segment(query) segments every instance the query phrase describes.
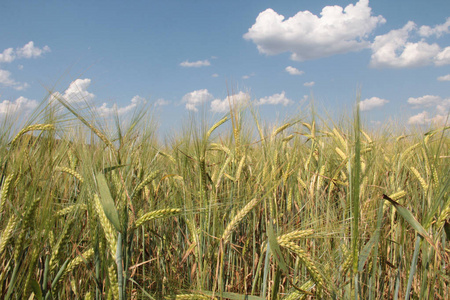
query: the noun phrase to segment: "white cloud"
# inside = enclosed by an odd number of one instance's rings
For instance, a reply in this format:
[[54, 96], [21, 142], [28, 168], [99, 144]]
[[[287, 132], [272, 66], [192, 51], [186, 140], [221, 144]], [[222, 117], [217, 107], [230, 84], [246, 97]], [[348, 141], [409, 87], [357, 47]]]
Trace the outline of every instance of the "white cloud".
[[242, 76], [243, 79], [247, 79], [256, 75], [255, 74], [254, 72], [252, 73], [251, 74]]
[[180, 62], [180, 66], [185, 67], [195, 67], [210, 66], [210, 64], [209, 60], [205, 60], [201, 61], [190, 62], [187, 60], [181, 63]]
[[23, 70], [24, 66], [20, 64], [19, 66], [18, 64], [18, 69], [21, 70]]
[[381, 107], [389, 102], [388, 100], [382, 99], [377, 97], [373, 97], [364, 100], [359, 103], [360, 110], [363, 111], [367, 111], [372, 110], [372, 109]]
[[448, 64], [450, 64], [450, 47], [446, 47], [446, 48], [437, 54], [434, 60], [435, 65], [440, 66]]
[[232, 94], [234, 95], [228, 96], [223, 100], [219, 99], [216, 99], [211, 102], [211, 111], [216, 112], [226, 112], [230, 110], [230, 105], [235, 106], [239, 106], [244, 105], [248, 103], [250, 99], [250, 95], [247, 93], [241, 91], [237, 94]]
[[47, 52], [51, 51], [49, 47], [48, 46], [44, 46], [43, 48], [36, 47], [35, 48], [33, 40], [27, 43], [27, 44], [20, 48], [16, 48], [16, 51], [12, 48], [8, 48], [3, 51], [0, 55], [0, 63], [9, 63], [13, 61], [17, 58], [34, 58], [38, 57]]
[[413, 116], [408, 119], [408, 124], [413, 125], [426, 125], [430, 124], [443, 125], [447, 121], [447, 117], [444, 115], [438, 114], [433, 117], [430, 117], [430, 115], [427, 111], [423, 111], [423, 112]]
[[77, 79], [71, 83], [62, 96], [63, 96], [66, 101], [75, 103], [78, 102], [84, 102], [84, 101], [88, 102], [92, 100], [95, 96], [95, 95], [87, 91], [87, 90], [91, 83], [91, 79], [87, 78], [85, 79]]
[[305, 82], [303, 85], [306, 87], [311, 87], [315, 85], [315, 82], [313, 81], [309, 82]]
[[446, 33], [450, 33], [450, 29], [449, 31], [450, 25], [450, 18], [447, 18], [446, 22], [442, 24], [438, 25], [437, 25], [433, 28], [432, 28], [429, 26], [421, 26], [419, 30], [419, 34], [424, 37], [428, 37], [434, 35], [439, 38], [442, 34]]
[[0, 63], [5, 63], [3, 62], [9, 63], [13, 61], [14, 61], [15, 57], [14, 49], [12, 48], [7, 48], [1, 53], [0, 54]]
[[450, 81], [450, 74], [442, 76], [441, 76], [436, 79], [439, 81]]
[[[420, 113], [409, 118], [408, 123], [411, 124], [416, 124], [423, 125], [432, 123], [441, 125], [445, 123], [450, 110], [450, 98], [443, 98], [439, 96], [429, 95], [424, 96], [415, 98], [411, 97], [408, 99], [408, 103], [412, 105], [414, 109], [420, 108], [431, 108], [431, 109], [425, 110]], [[435, 107], [433, 109], [430, 107]]]
[[171, 104], [169, 103], [171, 102], [162, 98], [159, 99], [157, 99], [154, 104], [155, 107], [159, 106], [163, 106]]
[[18, 58], [34, 58], [38, 57], [47, 52], [50, 52], [50, 48], [46, 45], [42, 49], [34, 46], [34, 42], [30, 41], [25, 45], [21, 48], [16, 48], [16, 53]]
[[286, 20], [284, 16], [269, 8], [259, 14], [255, 23], [243, 37], [248, 40], [252, 40], [257, 46], [260, 53], [274, 55], [286, 52], [291, 52], [291, 60], [302, 61], [353, 51], [357, 51], [369, 47], [370, 43], [364, 39], [379, 25], [387, 21], [381, 16], [371, 16], [371, 10], [368, 0], [361, 0], [354, 5], [350, 4], [344, 8], [337, 6], [327, 6], [323, 8], [320, 17], [308, 11], [301, 11]]
[[300, 75], [304, 74], [304, 71], [301, 71], [294, 67], [290, 66], [289, 66], [285, 68], [285, 71], [289, 73], [291, 75]]
[[0, 68], [0, 84], [4, 85], [5, 86], [11, 86], [16, 84], [16, 82], [11, 78], [11, 74], [10, 72], [6, 70], [1, 70]]
[[400, 29], [392, 30], [386, 34], [375, 37], [375, 39], [372, 45], [372, 53], [370, 65], [372, 67], [380, 68], [384, 67], [399, 68], [424, 66], [434, 64], [438, 66], [444, 65], [450, 63], [450, 47], [446, 47], [443, 51], [437, 43], [430, 44], [422, 40], [415, 42], [408, 41], [413, 33], [417, 31], [417, 27], [415, 23], [410, 20], [405, 26]]
[[0, 69], [0, 84], [6, 87], [11, 87], [19, 91], [27, 88], [30, 86], [26, 83], [20, 83], [11, 78], [11, 74], [9, 71]]
[[442, 101], [442, 98], [439, 96], [430, 95], [426, 95], [424, 96], [415, 98], [413, 97], [408, 98], [407, 102], [410, 104], [416, 106], [413, 108], [424, 107], [428, 107], [432, 106], [437, 105]]
[[16, 100], [12, 102], [8, 100], [5, 100], [0, 103], [0, 114], [5, 114], [15, 112], [27, 113], [26, 112], [35, 108], [38, 106], [38, 102], [35, 100], [31, 100], [24, 97], [20, 97], [16, 99]]
[[217, 78], [215, 77], [219, 77], [219, 76], [216, 72], [215, 74], [212, 74], [212, 77]]
[[187, 103], [185, 105], [186, 109], [194, 111], [198, 111], [197, 105], [198, 106], [213, 99], [213, 95], [209, 93], [207, 89], [200, 89], [202, 90], [197, 90], [187, 94], [183, 96], [182, 101], [183, 103]]
[[97, 107], [97, 112], [98, 110], [99, 115], [105, 117], [113, 115], [117, 110], [117, 115], [122, 115], [127, 113], [135, 109], [140, 105], [146, 103], [146, 99], [137, 95], [131, 99], [131, 103], [129, 105], [122, 107], [118, 107], [117, 104], [113, 104], [112, 107], [108, 107], [108, 103], [104, 103], [99, 107]]
[[274, 94], [274, 95], [262, 98], [261, 98], [255, 103], [258, 105], [262, 105], [269, 104], [274, 105], [283, 104], [281, 105], [286, 106], [289, 104], [293, 103], [293, 101], [289, 99], [285, 96], [285, 92], [283, 91], [282, 93], [278, 94]]

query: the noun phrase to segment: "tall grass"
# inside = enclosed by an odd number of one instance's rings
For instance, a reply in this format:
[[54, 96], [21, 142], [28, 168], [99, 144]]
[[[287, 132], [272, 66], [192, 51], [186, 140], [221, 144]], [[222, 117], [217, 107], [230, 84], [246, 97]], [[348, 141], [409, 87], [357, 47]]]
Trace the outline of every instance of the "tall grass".
[[425, 298], [448, 299], [450, 279], [450, 198], [449, 127], [436, 127], [402, 136], [397, 127], [375, 131], [365, 127], [357, 109], [353, 120], [337, 125], [312, 113], [309, 117], [293, 118], [273, 127], [265, 127], [254, 112], [253, 119], [245, 119], [245, 112], [232, 106], [230, 113], [215, 123], [194, 124], [181, 135], [164, 144], [159, 141], [145, 114], [136, 115], [125, 127], [117, 115], [113, 127], [89, 122], [94, 117], [59, 98], [61, 106], [73, 115], [59, 115], [46, 107], [36, 119], [14, 134], [12, 126], [2, 127], [0, 143], [0, 293], [4, 298], [69, 299], [213, 299], [306, 299], [317, 298], [344, 299]]

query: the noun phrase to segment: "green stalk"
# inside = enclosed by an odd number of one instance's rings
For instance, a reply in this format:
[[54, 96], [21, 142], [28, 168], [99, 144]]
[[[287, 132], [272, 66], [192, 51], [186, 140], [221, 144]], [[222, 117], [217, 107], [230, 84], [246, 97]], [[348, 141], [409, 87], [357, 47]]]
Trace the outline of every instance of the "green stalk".
[[354, 274], [354, 284], [355, 292], [354, 290], [355, 299], [358, 299], [358, 263], [359, 241], [359, 224], [360, 202], [359, 196], [360, 194], [360, 184], [361, 162], [360, 120], [359, 107], [359, 102], [356, 109], [356, 114], [354, 124], [354, 135], [355, 140], [354, 151], [354, 158], [353, 163], [350, 170], [351, 180], [351, 186], [350, 197], [352, 209], [353, 226], [352, 227], [352, 254], [353, 258], [352, 267], [352, 274]]
[[118, 235], [117, 244], [116, 256], [117, 272], [118, 279], [119, 295], [119, 300], [123, 300], [124, 298], [124, 289], [123, 272], [123, 268], [122, 263], [123, 259], [122, 248], [122, 235], [119, 231]]

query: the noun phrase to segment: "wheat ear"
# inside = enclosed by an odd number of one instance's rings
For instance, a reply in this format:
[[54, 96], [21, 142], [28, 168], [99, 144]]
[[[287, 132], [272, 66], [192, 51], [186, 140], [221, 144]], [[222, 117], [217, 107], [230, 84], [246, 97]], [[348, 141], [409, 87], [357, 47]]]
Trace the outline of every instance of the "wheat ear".
[[259, 203], [261, 199], [255, 198], [254, 198], [242, 209], [238, 212], [238, 213], [227, 226], [222, 236], [222, 239], [226, 244], [228, 240], [231, 234], [231, 233], [241, 220]]
[[142, 216], [137, 220], [136, 221], [135, 226], [136, 228], [149, 221], [155, 219], [169, 217], [174, 216], [180, 214], [182, 210], [180, 209], [174, 208], [176, 209], [165, 209], [157, 210], [147, 213]]

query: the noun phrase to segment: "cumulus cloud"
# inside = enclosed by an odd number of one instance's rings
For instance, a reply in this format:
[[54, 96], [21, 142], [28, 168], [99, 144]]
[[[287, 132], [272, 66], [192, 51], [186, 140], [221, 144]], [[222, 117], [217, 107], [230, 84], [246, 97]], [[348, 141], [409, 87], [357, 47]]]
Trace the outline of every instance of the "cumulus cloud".
[[412, 105], [414, 105], [414, 108], [425, 107], [432, 107], [430, 106], [438, 105], [442, 100], [443, 99], [439, 96], [431, 95], [426, 95], [424, 96], [415, 98], [413, 97], [408, 98], [407, 102]]
[[438, 25], [437, 25], [432, 28], [429, 26], [421, 26], [419, 30], [419, 34], [424, 37], [429, 37], [433, 35], [437, 36], [435, 37], [439, 37], [441, 36], [445, 33], [450, 33], [450, 18], [447, 18], [446, 22], [442, 24]]
[[91, 101], [95, 96], [95, 95], [87, 91], [87, 90], [91, 83], [91, 79], [87, 78], [85, 79], [77, 79], [71, 83], [64, 93], [63, 97], [66, 101], [71, 102], [76, 102]]
[[439, 81], [450, 81], [450, 74], [442, 76], [441, 76], [436, 79]]
[[255, 23], [243, 37], [256, 43], [259, 52], [269, 55], [274, 55], [286, 52], [291, 52], [291, 60], [302, 61], [353, 51], [357, 51], [369, 47], [370, 43], [366, 39], [378, 25], [387, 22], [382, 16], [372, 16], [368, 0], [361, 0], [354, 5], [350, 4], [344, 8], [337, 6], [325, 6], [319, 16], [315, 15], [308, 11], [301, 11], [288, 19], [269, 8], [259, 14]]
[[190, 62], [187, 60], [181, 63], [180, 62], [180, 66], [185, 67], [197, 67], [210, 66], [210, 64], [209, 60], [205, 60], [201, 61]]
[[22, 90], [28, 87], [30, 86], [26, 83], [22, 83], [15, 81], [12, 77], [11, 79], [11, 74], [9, 71], [0, 69], [0, 84], [6, 87], [11, 87], [17, 90]]
[[430, 44], [424, 41], [423, 39], [417, 42], [413, 42], [409, 41], [412, 35], [418, 31], [417, 26], [414, 22], [410, 21], [400, 29], [392, 30], [386, 34], [375, 37], [372, 47], [372, 53], [370, 67], [380, 68], [387, 67], [394, 68], [417, 67], [434, 64], [438, 66], [444, 65], [450, 63], [450, 47], [443, 49], [436, 43]]
[[217, 78], [215, 77], [219, 77], [219, 76], [216, 72], [215, 74], [212, 74], [212, 77]]
[[17, 112], [26, 113], [26, 112], [35, 108], [38, 106], [38, 102], [35, 100], [31, 100], [24, 97], [20, 97], [13, 101], [5, 100], [0, 103], [0, 114], [5, 114]]
[[219, 99], [216, 99], [211, 102], [211, 111], [216, 112], [222, 112], [220, 113], [226, 112], [230, 110], [230, 105], [235, 106], [239, 106], [244, 105], [248, 103], [250, 99], [250, 95], [247, 93], [241, 91], [239, 93], [228, 96], [224, 99], [223, 100]]
[[243, 79], [247, 79], [256, 75], [255, 74], [254, 72], [252, 73], [251, 74], [242, 76]]
[[285, 96], [285, 92], [284, 91], [280, 93], [272, 95], [267, 97], [261, 98], [255, 103], [258, 105], [264, 105], [268, 104], [273, 105], [277, 105], [282, 104], [280, 105], [286, 106], [289, 104], [293, 103], [293, 101], [289, 99]]
[[301, 71], [294, 67], [290, 66], [289, 66], [285, 68], [285, 71], [289, 73], [291, 75], [300, 75], [304, 74], [304, 71]]
[[447, 118], [445, 115], [438, 114], [433, 117], [431, 117], [429, 113], [427, 111], [423, 111], [423, 112], [413, 116], [408, 119], [408, 124], [413, 125], [426, 125], [431, 124], [442, 125], [446, 122]]
[[47, 45], [42, 48], [36, 47], [35, 48], [34, 43], [35, 42], [31, 41], [25, 45], [21, 48], [16, 48], [16, 53], [18, 58], [34, 58], [38, 57], [47, 52], [50, 52], [50, 48]]
[[163, 106], [171, 104], [169, 103], [171, 102], [162, 98], [159, 99], [157, 99], [154, 104], [155, 107], [159, 106]]
[[200, 89], [202, 90], [198, 90], [188, 93], [182, 97], [182, 102], [187, 104], [185, 104], [186, 109], [193, 111], [198, 111], [197, 105], [198, 106], [213, 99], [213, 95], [209, 93], [207, 89]]
[[12, 48], [7, 48], [1, 53], [0, 54], [0, 63], [9, 63], [13, 61], [14, 61], [15, 57], [14, 49]]
[[38, 57], [47, 52], [51, 51], [50, 47], [46, 45], [43, 48], [35, 47], [33, 41], [30, 41], [22, 47], [21, 48], [17, 48], [14, 50], [13, 48], [9, 48], [5, 49], [1, 54], [0, 52], [0, 63], [9, 63], [13, 61], [17, 58], [34, 58]]
[[450, 110], [450, 98], [443, 98], [439, 96], [431, 95], [427, 95], [415, 98], [411, 97], [407, 100], [409, 104], [413, 105], [413, 108], [418, 109], [428, 108], [428, 110], [424, 110], [420, 113], [409, 118], [408, 123], [411, 124], [424, 125], [433, 123], [441, 125], [445, 123]]
[[306, 87], [311, 87], [315, 85], [315, 82], [313, 81], [309, 82], [305, 82], [303, 85]]
[[368, 111], [377, 108], [381, 107], [389, 102], [388, 100], [383, 99], [376, 97], [371, 97], [373, 98], [369, 98], [362, 101], [360, 101], [359, 106], [361, 111]]
[[[20, 48], [15, 49], [11, 48], [5, 49], [0, 55], [0, 63], [9, 63], [13, 62], [16, 58], [34, 58], [40, 56], [44, 53], [50, 51], [50, 48], [48, 46], [44, 46], [42, 49], [34, 46], [34, 42], [30, 41], [29, 43]], [[16, 81], [11, 77], [11, 73], [9, 71], [0, 69], [0, 85], [7, 87], [11, 87], [17, 90], [22, 90], [30, 86], [26, 83], [21, 83]], [[23, 65], [18, 65], [19, 70], [23, 69]]]
[[145, 98], [144, 98], [137, 95], [131, 99], [131, 103], [126, 106], [122, 107], [118, 107], [117, 104], [113, 104], [112, 107], [108, 107], [108, 103], [104, 103], [99, 107], [97, 107], [97, 112], [98, 110], [99, 115], [105, 117], [113, 115], [117, 110], [117, 115], [122, 115], [127, 113], [135, 109], [140, 105], [145, 104], [146, 102]]

